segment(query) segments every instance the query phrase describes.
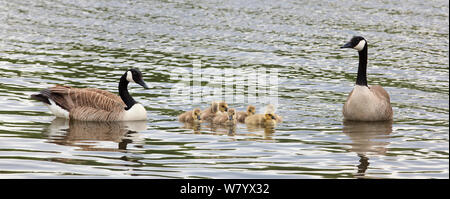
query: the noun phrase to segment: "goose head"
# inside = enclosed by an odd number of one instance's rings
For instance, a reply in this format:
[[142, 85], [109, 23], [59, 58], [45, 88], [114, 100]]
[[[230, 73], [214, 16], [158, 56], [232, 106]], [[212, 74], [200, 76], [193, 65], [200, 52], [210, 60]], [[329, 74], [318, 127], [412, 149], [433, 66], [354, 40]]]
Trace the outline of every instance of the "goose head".
[[360, 36], [354, 36], [352, 39], [343, 46], [340, 48], [351, 48], [355, 49], [359, 51], [363, 50], [366, 46], [367, 45], [367, 41], [362, 37]]
[[133, 68], [128, 70], [127, 71], [124, 75], [126, 75], [126, 80], [129, 82], [133, 82], [138, 84], [147, 89], [148, 89], [148, 87], [144, 81], [143, 78], [142, 73], [137, 69]]

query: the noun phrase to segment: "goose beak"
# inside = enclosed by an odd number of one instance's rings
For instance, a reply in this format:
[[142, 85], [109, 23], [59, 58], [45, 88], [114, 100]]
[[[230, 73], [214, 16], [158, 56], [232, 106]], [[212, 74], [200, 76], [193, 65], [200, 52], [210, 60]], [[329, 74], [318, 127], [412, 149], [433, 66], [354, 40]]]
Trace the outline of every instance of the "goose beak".
[[351, 42], [346, 43], [344, 46], [339, 47], [342, 48], [352, 48], [352, 46]]
[[135, 82], [140, 85], [146, 89], [148, 89], [148, 87], [144, 81], [142, 80], [137, 81]]

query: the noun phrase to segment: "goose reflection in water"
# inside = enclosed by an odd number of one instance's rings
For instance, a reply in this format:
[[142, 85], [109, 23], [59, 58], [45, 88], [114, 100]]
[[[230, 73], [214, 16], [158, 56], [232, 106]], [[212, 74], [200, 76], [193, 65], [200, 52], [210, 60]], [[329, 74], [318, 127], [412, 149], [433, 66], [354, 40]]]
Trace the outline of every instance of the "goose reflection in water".
[[355, 174], [355, 177], [364, 177], [367, 169], [370, 164], [369, 161], [368, 154], [385, 155], [387, 150], [386, 147], [390, 143], [387, 141], [380, 141], [389, 137], [387, 136], [392, 133], [392, 121], [376, 122], [366, 122], [344, 121], [343, 132], [352, 140], [350, 151], [357, 153], [358, 157], [360, 157], [357, 174]]
[[[82, 150], [93, 151], [111, 151], [126, 150], [129, 143], [139, 143], [139, 138], [138, 133], [147, 129], [146, 121], [109, 122], [94, 122], [60, 119], [62, 118], [55, 118], [49, 127], [48, 135], [52, 143], [81, 147]], [[97, 141], [110, 141], [118, 143], [118, 148], [101, 148], [91, 143], [95, 143]]]

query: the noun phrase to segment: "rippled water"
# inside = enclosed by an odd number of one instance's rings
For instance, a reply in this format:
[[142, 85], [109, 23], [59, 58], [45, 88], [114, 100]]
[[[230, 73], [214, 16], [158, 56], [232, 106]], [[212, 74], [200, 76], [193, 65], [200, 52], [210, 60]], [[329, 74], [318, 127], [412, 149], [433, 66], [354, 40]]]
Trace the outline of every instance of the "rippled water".
[[[187, 1], [5, 1], [0, 0], [0, 178], [125, 178], [134, 177], [159, 178], [449, 178], [449, 1], [371, 1], [367, 2], [347, 1]], [[275, 129], [248, 128], [242, 123], [234, 129], [215, 127], [205, 123], [198, 129], [177, 122], [177, 115], [194, 107], [207, 108], [211, 99], [191, 100], [170, 93], [183, 80], [195, 80], [195, 63], [201, 63], [204, 74], [223, 74], [224, 79], [232, 67], [233, 80], [239, 84], [245, 83], [254, 71], [274, 72], [277, 82], [258, 92], [277, 99], [277, 113], [285, 118]], [[149, 119], [145, 122], [113, 123], [80, 122], [57, 119], [40, 103], [29, 99], [30, 95], [57, 83], [78, 87], [95, 87], [117, 93], [118, 78], [130, 67], [139, 67], [151, 89], [145, 90], [135, 85], [129, 85], [132, 96], [146, 107]], [[344, 123], [341, 111], [343, 104], [355, 81], [358, 60], [356, 51], [339, 49], [352, 35], [363, 35], [369, 42], [369, 57], [368, 78], [369, 84], [381, 84], [390, 94], [395, 115], [393, 123]], [[217, 84], [216, 75], [188, 91], [194, 95]], [[248, 101], [229, 101], [230, 106], [243, 111]], [[235, 88], [235, 97], [241, 99], [249, 97], [244, 88]], [[253, 95], [254, 104], [261, 111], [265, 104]], [[275, 94], [270, 92], [271, 87], [276, 89]]]

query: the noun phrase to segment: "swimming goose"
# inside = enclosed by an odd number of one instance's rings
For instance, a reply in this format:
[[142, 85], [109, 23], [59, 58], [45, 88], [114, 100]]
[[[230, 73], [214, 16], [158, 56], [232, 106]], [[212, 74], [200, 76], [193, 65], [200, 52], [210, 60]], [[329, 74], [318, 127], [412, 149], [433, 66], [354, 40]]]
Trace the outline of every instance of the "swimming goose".
[[56, 117], [60, 117], [70, 119], [88, 121], [123, 121], [146, 120], [147, 116], [147, 113], [143, 105], [140, 104], [135, 101], [128, 92], [127, 87], [130, 82], [134, 82], [142, 86], [147, 89], [148, 88], [144, 81], [143, 82], [142, 73], [137, 69], [129, 69], [121, 76], [118, 89], [120, 97], [110, 92], [94, 88], [74, 88], [67, 86], [56, 85], [56, 86], [40, 91], [40, 93], [31, 95], [31, 98], [38, 100], [44, 103]]
[[213, 101], [210, 107], [201, 112], [201, 120], [213, 120], [216, 115], [226, 114], [228, 107], [227, 103], [223, 102], [215, 102]]
[[344, 120], [362, 121], [379, 121], [392, 120], [393, 114], [389, 95], [381, 86], [377, 85], [368, 86], [366, 74], [367, 68], [368, 45], [366, 40], [360, 36], [354, 36], [350, 41], [340, 48], [352, 48], [357, 50], [359, 54], [359, 64], [356, 82], [355, 86], [349, 95], [344, 105], [343, 110]]
[[180, 122], [200, 122], [201, 118], [200, 119], [201, 110], [198, 108], [196, 108], [191, 111], [188, 111], [180, 115], [179, 116], [178, 118]]
[[251, 115], [254, 115], [256, 110], [255, 109], [257, 108], [253, 107], [255, 106], [249, 105], [246, 112], [240, 111], [241, 112], [237, 112], [237, 121], [242, 122], [240, 123], [244, 123], [245, 122], [245, 118]]
[[245, 119], [245, 124], [250, 125], [260, 125], [264, 127], [275, 126], [277, 123], [277, 119], [274, 113], [274, 109], [269, 104], [269, 107], [268, 105], [264, 114], [256, 114], [249, 116]]
[[229, 125], [233, 125], [237, 123], [236, 116], [236, 112], [234, 108], [230, 108], [229, 110], [228, 108], [227, 114], [224, 114], [216, 115], [213, 120], [213, 123], [218, 124]]

